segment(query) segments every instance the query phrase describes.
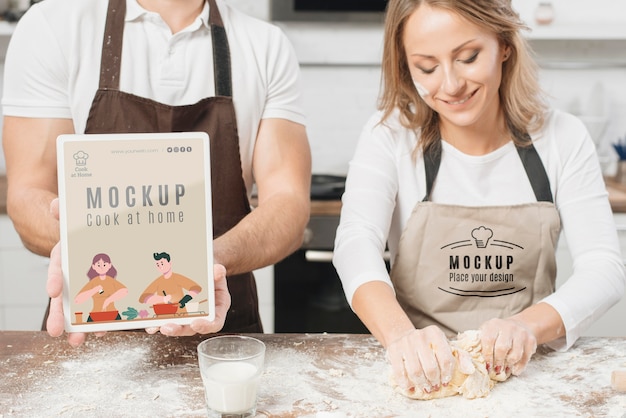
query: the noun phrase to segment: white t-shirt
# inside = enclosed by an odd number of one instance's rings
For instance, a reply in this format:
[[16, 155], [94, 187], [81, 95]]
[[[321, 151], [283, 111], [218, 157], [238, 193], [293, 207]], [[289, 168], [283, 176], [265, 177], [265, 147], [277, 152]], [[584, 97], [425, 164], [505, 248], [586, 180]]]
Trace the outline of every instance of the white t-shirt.
[[[533, 136], [534, 145], [545, 167], [562, 224], [562, 229], [574, 262], [573, 275], [553, 294], [544, 299], [560, 313], [566, 327], [567, 337], [551, 345], [558, 350], [570, 347], [587, 327], [619, 300], [624, 292], [626, 278], [615, 225], [601, 171], [592, 140], [582, 122], [573, 116], [557, 110], [549, 112], [543, 133]], [[350, 302], [358, 287], [369, 281], [391, 282], [381, 256], [387, 243], [393, 261], [396, 255], [401, 234], [415, 205], [424, 198], [426, 193], [424, 164], [420, 154], [415, 162], [411, 156], [417, 140], [416, 135], [400, 126], [397, 113], [380, 125], [381, 114], [375, 114], [365, 126], [349, 169], [340, 222], [336, 238], [334, 262]], [[436, 203], [475, 206], [510, 205], [535, 202], [536, 198], [515, 147], [512, 142], [486, 155], [472, 156], [464, 154], [442, 140], [442, 160], [431, 198]]]
[[[108, 0], [47, 0], [33, 5], [19, 22], [11, 39], [6, 59], [3, 97], [2, 102], [4, 115], [39, 118], [73, 118], [75, 132], [83, 134], [93, 98], [98, 87], [103, 37]], [[252, 156], [260, 120], [266, 118], [281, 118], [304, 124], [304, 117], [301, 104], [299, 67], [293, 48], [279, 28], [239, 12], [221, 0], [217, 0], [228, 38], [231, 55], [234, 103], [240, 140], [240, 149], [244, 179], [249, 192], [252, 186]], [[209, 8], [208, 4], [193, 24], [174, 35], [158, 14], [146, 11], [134, 0], [128, 0], [121, 63], [120, 90], [170, 105], [187, 105], [215, 95], [211, 36], [208, 24]]]

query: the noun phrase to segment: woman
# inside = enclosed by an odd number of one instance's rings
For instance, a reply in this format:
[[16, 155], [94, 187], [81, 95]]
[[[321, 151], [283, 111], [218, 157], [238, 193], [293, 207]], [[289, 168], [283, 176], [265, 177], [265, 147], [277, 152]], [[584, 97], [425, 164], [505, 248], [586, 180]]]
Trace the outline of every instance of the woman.
[[[90, 298], [94, 299], [92, 312], [117, 312], [114, 302], [123, 298], [128, 294], [128, 288], [116, 280], [117, 272], [111, 261], [110, 257], [107, 254], [101, 253], [93, 257], [92, 264], [87, 273], [89, 281], [79, 292], [73, 301], [77, 304], [83, 303]], [[122, 320], [118, 312], [116, 320]], [[86, 322], [92, 322], [91, 314]]]
[[[539, 343], [561, 350], [569, 348], [586, 328], [621, 298], [626, 281], [616, 231], [603, 179], [592, 141], [581, 121], [560, 111], [547, 109], [539, 88], [535, 64], [520, 30], [525, 28], [508, 0], [390, 0], [387, 11], [383, 63], [383, 88], [379, 112], [366, 124], [349, 170], [340, 223], [337, 233], [334, 262], [354, 311], [386, 349], [396, 381], [402, 389], [433, 392], [450, 382], [455, 364], [447, 338], [467, 329], [480, 329], [483, 356], [491, 373], [521, 374]], [[555, 292], [555, 249], [562, 226], [574, 261], [574, 272], [565, 285]], [[393, 265], [389, 276], [382, 257], [387, 244]]]

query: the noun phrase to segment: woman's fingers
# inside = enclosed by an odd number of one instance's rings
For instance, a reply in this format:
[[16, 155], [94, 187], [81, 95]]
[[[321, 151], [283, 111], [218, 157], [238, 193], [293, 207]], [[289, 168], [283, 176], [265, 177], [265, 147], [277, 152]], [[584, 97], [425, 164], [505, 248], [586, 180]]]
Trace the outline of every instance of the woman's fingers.
[[537, 342], [533, 335], [533, 338], [527, 339], [524, 345], [523, 353], [520, 357], [519, 361], [512, 363], [511, 368], [511, 373], [516, 376], [522, 373], [531, 359], [532, 355], [534, 355], [537, 349]]
[[440, 329], [434, 326], [412, 331], [390, 345], [387, 351], [388, 359], [391, 363], [393, 375], [398, 385], [408, 391], [418, 390], [429, 393], [440, 389], [442, 385], [447, 385], [450, 381], [454, 370], [455, 360], [447, 339]]
[[404, 350], [395, 347], [392, 349], [387, 349], [387, 361], [391, 364], [392, 374], [394, 380], [397, 385], [403, 388], [408, 389], [414, 389], [412, 383], [409, 381], [405, 367], [403, 355]]
[[481, 334], [482, 352], [486, 362], [488, 371], [497, 375], [507, 376], [512, 373], [517, 375], [523, 371], [533, 355], [536, 351], [537, 346], [537, 342], [536, 338], [529, 328], [517, 321], [509, 319], [493, 319], [486, 322], [481, 328]]

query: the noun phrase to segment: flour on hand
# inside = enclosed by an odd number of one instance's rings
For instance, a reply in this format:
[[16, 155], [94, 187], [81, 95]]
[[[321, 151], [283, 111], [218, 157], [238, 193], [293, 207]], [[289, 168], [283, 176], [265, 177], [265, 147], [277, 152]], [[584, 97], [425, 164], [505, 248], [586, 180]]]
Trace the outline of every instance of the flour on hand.
[[447, 386], [442, 386], [439, 390], [428, 393], [421, 390], [407, 390], [399, 387], [391, 375], [390, 380], [391, 384], [397, 391], [405, 396], [413, 399], [426, 400], [461, 395], [468, 399], [472, 399], [487, 396], [495, 384], [506, 380], [510, 375], [503, 372], [498, 373], [487, 371], [485, 360], [481, 351], [480, 331], [471, 330], [458, 334], [456, 339], [450, 341], [451, 348], [456, 361], [453, 377]]

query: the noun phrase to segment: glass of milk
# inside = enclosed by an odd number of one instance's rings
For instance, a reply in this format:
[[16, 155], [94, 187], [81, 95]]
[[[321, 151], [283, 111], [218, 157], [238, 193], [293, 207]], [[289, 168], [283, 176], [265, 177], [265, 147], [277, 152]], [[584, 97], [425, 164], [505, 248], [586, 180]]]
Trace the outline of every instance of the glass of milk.
[[198, 352], [199, 366], [204, 386], [208, 409], [208, 416], [212, 418], [235, 418], [254, 417], [256, 413], [257, 390], [259, 378], [263, 369], [265, 353], [265, 344], [259, 340], [248, 336], [234, 335], [224, 335], [215, 337], [202, 341], [197, 347]]

